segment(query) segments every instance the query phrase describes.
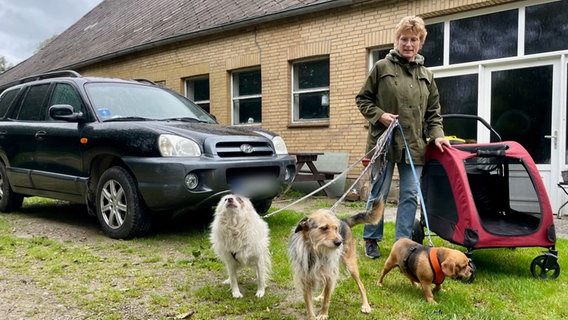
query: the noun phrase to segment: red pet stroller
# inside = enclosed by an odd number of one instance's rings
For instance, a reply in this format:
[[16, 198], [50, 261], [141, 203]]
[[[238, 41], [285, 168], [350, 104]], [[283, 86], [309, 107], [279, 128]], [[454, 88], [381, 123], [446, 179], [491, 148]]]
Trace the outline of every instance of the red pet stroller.
[[[530, 265], [532, 275], [537, 278], [557, 278], [560, 272], [557, 252], [555, 248], [556, 236], [552, 210], [545, 188], [535, 164], [528, 152], [518, 143], [513, 141], [503, 141], [484, 144], [454, 144], [452, 149], [446, 148], [443, 153], [434, 147], [428, 147], [421, 182], [421, 187], [426, 213], [422, 212], [421, 219], [415, 223], [413, 239], [421, 244], [424, 239], [424, 227], [428, 226], [435, 234], [448, 241], [466, 247], [469, 257], [474, 249], [489, 248], [540, 247], [548, 248], [548, 252], [536, 257]], [[476, 116], [454, 115], [445, 115], [444, 118], [452, 117], [473, 118], [480, 121], [501, 140], [497, 132], [484, 120]]]

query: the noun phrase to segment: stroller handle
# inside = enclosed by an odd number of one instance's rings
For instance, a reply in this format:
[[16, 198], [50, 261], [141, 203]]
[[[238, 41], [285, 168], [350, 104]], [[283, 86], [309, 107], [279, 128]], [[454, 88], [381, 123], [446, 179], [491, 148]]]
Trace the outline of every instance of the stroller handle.
[[442, 118], [455, 118], [470, 119], [474, 119], [480, 122], [492, 133], [497, 137], [499, 142], [503, 141], [501, 137], [494, 128], [484, 119], [476, 115], [462, 114], [444, 114], [443, 113]]

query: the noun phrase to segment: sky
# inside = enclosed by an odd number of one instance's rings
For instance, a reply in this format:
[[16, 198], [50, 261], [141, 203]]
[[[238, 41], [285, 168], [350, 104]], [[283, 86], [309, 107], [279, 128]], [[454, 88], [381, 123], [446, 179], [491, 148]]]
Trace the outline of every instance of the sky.
[[15, 65], [32, 56], [37, 49], [39, 44], [45, 40], [61, 33], [71, 26], [103, 0], [0, 0], [0, 55], [5, 57], [9, 65]]

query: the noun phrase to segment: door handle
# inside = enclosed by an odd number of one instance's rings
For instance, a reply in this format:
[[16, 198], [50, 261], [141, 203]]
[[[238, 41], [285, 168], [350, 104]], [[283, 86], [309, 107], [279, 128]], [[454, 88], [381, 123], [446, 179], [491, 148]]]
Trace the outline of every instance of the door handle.
[[557, 146], [557, 131], [555, 130], [553, 134], [549, 135], [545, 135], [544, 138], [549, 139], [551, 139], [553, 143], [555, 150]]
[[47, 134], [47, 132], [45, 131], [37, 131], [34, 136], [36, 140], [41, 141], [45, 140], [45, 138]]

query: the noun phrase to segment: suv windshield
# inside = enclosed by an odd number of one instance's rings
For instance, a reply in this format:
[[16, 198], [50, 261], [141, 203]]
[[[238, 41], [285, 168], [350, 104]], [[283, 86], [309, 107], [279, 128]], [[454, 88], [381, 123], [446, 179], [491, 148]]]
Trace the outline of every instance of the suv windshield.
[[140, 118], [156, 120], [179, 119], [195, 119], [201, 122], [217, 123], [211, 116], [198, 106], [189, 100], [182, 96], [163, 88], [144, 85], [108, 83], [88, 83], [85, 88], [90, 100], [93, 105], [98, 117], [103, 121], [111, 119], [132, 118]]

